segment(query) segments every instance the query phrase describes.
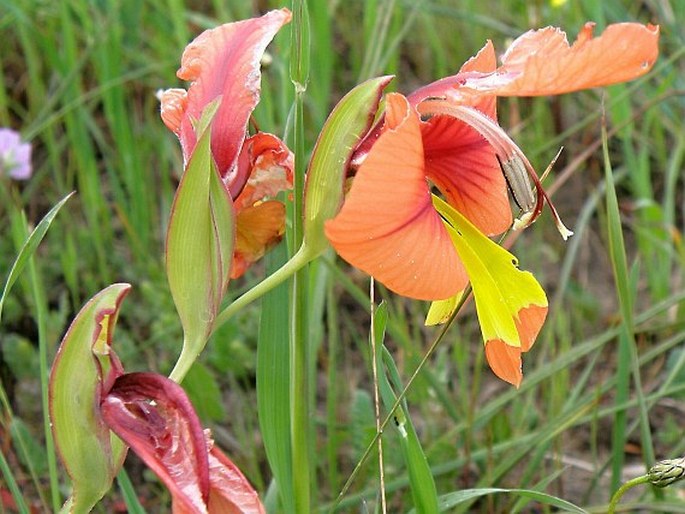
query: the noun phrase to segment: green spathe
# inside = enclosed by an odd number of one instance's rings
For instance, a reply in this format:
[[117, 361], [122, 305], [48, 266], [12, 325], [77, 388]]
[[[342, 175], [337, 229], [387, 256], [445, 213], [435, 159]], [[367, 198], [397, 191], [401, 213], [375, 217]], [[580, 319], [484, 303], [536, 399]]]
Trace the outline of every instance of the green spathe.
[[111, 285], [93, 297], [81, 310], [72, 323], [60, 346], [51, 372], [49, 393], [50, 401], [50, 415], [54, 437], [62, 461], [72, 481], [73, 487], [72, 495], [62, 511], [76, 514], [89, 512], [109, 489], [116, 474], [121, 467], [126, 453], [124, 444], [109, 429], [100, 416], [99, 407], [103, 385], [102, 378], [107, 376], [112, 335], [121, 303], [130, 289], [130, 285], [122, 283]]
[[305, 189], [304, 222], [304, 244], [315, 257], [327, 247], [328, 243], [324, 233], [324, 223], [338, 213], [344, 199], [344, 184], [350, 161], [356, 148], [368, 132], [375, 118], [383, 91], [393, 77], [385, 76], [369, 80], [357, 86], [344, 96], [330, 114], [319, 136], [308, 168]]
[[166, 244], [166, 267], [171, 293], [183, 326], [184, 340], [182, 351], [171, 378], [180, 381], [204, 347], [213, 327], [217, 312], [229, 281], [235, 238], [235, 218], [231, 197], [221, 181], [213, 161], [210, 146], [210, 121], [218, 106], [218, 102], [209, 105], [196, 129], [200, 136], [178, 188], [172, 209]]

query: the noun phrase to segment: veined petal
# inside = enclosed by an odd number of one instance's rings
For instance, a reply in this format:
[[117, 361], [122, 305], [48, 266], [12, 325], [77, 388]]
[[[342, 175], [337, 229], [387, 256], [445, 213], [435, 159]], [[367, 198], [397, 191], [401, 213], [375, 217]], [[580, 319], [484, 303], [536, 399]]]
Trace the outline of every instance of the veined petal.
[[[208, 452], [210, 487], [207, 509], [208, 514], [264, 514], [265, 510], [255, 490], [234, 463], [217, 448], [206, 430], [205, 435]], [[183, 503], [175, 501], [172, 506], [172, 514], [193, 514], [196, 512], [190, 509]]]
[[[501, 233], [511, 225], [512, 219], [506, 184], [493, 148], [477, 130], [462, 121], [449, 116], [433, 116], [421, 125], [425, 156], [426, 175], [440, 190], [450, 204], [463, 214], [482, 231], [489, 235]], [[490, 73], [496, 69], [496, 58], [492, 42], [488, 42], [478, 53], [464, 64], [458, 74], [427, 85], [408, 96], [409, 103], [415, 106], [427, 98], [443, 98], [447, 103], [473, 107], [496, 122], [496, 96], [483, 94], [461, 86], [471, 73]]]
[[493, 74], [467, 80], [465, 86], [502, 96], [533, 96], [559, 94], [632, 80], [648, 72], [658, 57], [659, 26], [625, 23], [609, 25], [600, 36], [593, 38], [594, 23], [588, 22], [582, 29], [573, 45], [569, 45], [565, 33], [558, 28], [550, 27], [525, 33], [514, 41], [502, 58], [502, 66]]
[[425, 177], [423, 152], [418, 115], [403, 96], [391, 93], [386, 100], [386, 128], [374, 145], [355, 176], [351, 189], [338, 215], [325, 224], [326, 235], [337, 252], [351, 264], [368, 273], [394, 291], [402, 295], [419, 299], [440, 299], [450, 297], [465, 286], [467, 278], [448, 234], [440, 217], [432, 206], [430, 194]]
[[247, 123], [252, 112], [259, 100], [261, 75], [260, 61], [266, 47], [280, 28], [290, 20], [291, 14], [286, 8], [269, 12], [261, 17], [230, 23], [204, 32], [188, 45], [183, 54], [181, 66], [177, 74], [179, 78], [193, 82], [188, 90], [186, 107], [179, 131], [179, 135], [185, 159], [189, 160], [196, 143], [194, 124], [200, 117], [205, 107], [221, 95], [223, 100], [213, 121], [211, 148], [218, 168], [222, 177], [234, 165], [245, 137]]
[[489, 363], [497, 376], [519, 387], [522, 376], [520, 362], [520, 353], [530, 348], [544, 321], [547, 310], [547, 299], [544, 291], [531, 273], [518, 270], [516, 257], [486, 237], [462, 215], [441, 199], [433, 197], [435, 207], [445, 219], [448, 225], [448, 230], [471, 280], [476, 307]]
[[474, 128], [460, 120], [446, 115], [433, 117], [421, 126], [425, 156], [426, 174], [429, 180], [435, 184], [450, 204], [487, 235], [501, 234], [512, 224], [512, 214], [507, 190], [507, 186], [494, 150], [490, 143]]

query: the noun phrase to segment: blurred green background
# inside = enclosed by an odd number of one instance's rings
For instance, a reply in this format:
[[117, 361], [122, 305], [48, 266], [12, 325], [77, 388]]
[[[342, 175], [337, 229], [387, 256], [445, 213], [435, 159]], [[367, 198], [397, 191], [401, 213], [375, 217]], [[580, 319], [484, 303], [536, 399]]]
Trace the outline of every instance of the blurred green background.
[[[479, 331], [471, 307], [461, 316], [408, 395], [412, 415], [441, 494], [477, 486], [537, 489], [601, 511], [617, 483], [641, 473], [649, 459], [680, 456], [685, 450], [685, 245], [685, 184], [683, 166], [685, 147], [685, 3], [677, 0], [606, 1], [384, 0], [312, 0], [309, 4], [312, 32], [312, 67], [305, 108], [307, 144], [310, 150], [331, 107], [361, 79], [389, 73], [397, 76], [391, 87], [404, 92], [453, 73], [490, 38], [501, 52], [513, 38], [529, 29], [547, 25], [562, 26], [572, 40], [587, 20], [596, 21], [598, 32], [609, 23], [632, 21], [661, 25], [661, 57], [648, 76], [628, 84], [552, 98], [500, 100], [499, 119], [539, 171], [544, 169], [562, 145], [565, 149], [546, 183], [565, 222], [577, 232], [566, 244], [558, 237], [548, 212], [512, 246], [523, 268], [533, 272], [548, 292], [551, 313], [534, 349], [525, 357], [523, 386], [518, 391], [495, 379], [485, 365]], [[29, 228], [70, 191], [77, 192], [55, 220], [36, 256], [7, 299], [0, 328], [0, 375], [4, 392], [0, 414], [0, 447], [29, 506], [46, 512], [51, 506], [40, 394], [40, 340], [49, 364], [72, 317], [86, 300], [111, 282], [128, 281], [134, 286], [121, 315], [115, 344], [127, 370], [170, 371], [183, 337], [164, 274], [164, 240], [171, 201], [183, 167], [178, 141], [160, 122], [157, 90], [184, 85], [175, 76], [184, 46], [202, 30], [289, 4], [275, 1], [91, 0], [0, 0], [0, 126], [13, 127], [33, 144], [33, 178], [21, 183], [0, 176], [0, 278], [5, 279]], [[310, 321], [318, 353], [316, 412], [318, 457], [317, 502], [323, 506], [336, 496], [374, 432], [369, 358], [366, 279], [329, 255], [318, 264], [312, 289], [323, 300]], [[271, 479], [258, 432], [254, 384], [259, 305], [241, 312], [217, 332], [184, 384], [218, 442], [262, 492]], [[286, 135], [294, 88], [288, 78], [289, 27], [285, 28], [268, 50], [271, 60], [263, 71], [262, 100], [254, 116], [261, 130]], [[405, 381], [437, 333], [422, 326], [427, 305], [382, 293], [390, 312], [388, 344]], [[407, 474], [388, 434], [387, 481], [391, 513], [410, 510]], [[127, 468], [143, 506], [150, 512], [164, 512], [168, 493], [130, 456]], [[373, 512], [377, 488], [376, 467], [367, 464], [340, 508], [346, 512]], [[453, 512], [545, 512], [517, 495], [494, 495], [455, 506]], [[685, 512], [683, 492], [677, 486], [658, 494], [646, 487], [630, 500], [656, 512]], [[602, 112], [610, 135], [608, 150], [618, 197], [617, 212], [606, 201], [601, 136]], [[259, 264], [244, 278], [230, 284], [229, 297], [234, 297], [264, 276]], [[611, 252], [609, 227], [619, 213], [626, 247]], [[14, 512], [5, 477], [0, 477], [0, 511]], [[111, 513], [122, 503], [115, 489], [100, 509]], [[63, 495], [69, 490], [65, 476], [59, 475]]]

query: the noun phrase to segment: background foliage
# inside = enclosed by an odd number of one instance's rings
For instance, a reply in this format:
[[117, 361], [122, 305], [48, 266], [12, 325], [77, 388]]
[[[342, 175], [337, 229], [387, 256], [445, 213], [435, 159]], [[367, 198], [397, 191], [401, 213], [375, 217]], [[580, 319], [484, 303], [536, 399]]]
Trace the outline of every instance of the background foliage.
[[[630, 21], [659, 23], [662, 33], [661, 56], [651, 74], [633, 83], [551, 99], [511, 99], [500, 102], [499, 118], [539, 170], [544, 168], [563, 143], [565, 148], [547, 184], [565, 221], [577, 234], [563, 244], [547, 214], [512, 243], [523, 267], [534, 272], [550, 295], [550, 314], [544, 330], [524, 364], [524, 383], [518, 391], [495, 379], [487, 369], [472, 307], [458, 319], [407, 397], [412, 417], [442, 495], [474, 486], [538, 489], [601, 511], [618, 482], [641, 473], [648, 460], [684, 454], [685, 395], [685, 261], [684, 104], [685, 3], [672, 0], [584, 1], [317, 0], [311, 1], [312, 63], [305, 107], [307, 144], [310, 150], [331, 106], [361, 79], [388, 73], [398, 74], [391, 87], [404, 92], [454, 72], [490, 38], [499, 50], [526, 29], [547, 25], [562, 26], [572, 39], [586, 20], [595, 20], [598, 31], [608, 23]], [[183, 339], [164, 274], [163, 250], [169, 207], [183, 166], [176, 138], [160, 122], [155, 91], [178, 84], [175, 74], [183, 48], [201, 30], [288, 3], [266, 2], [155, 0], [87, 1], [0, 0], [0, 125], [16, 128], [34, 145], [34, 176], [23, 184], [0, 179], [0, 269], [3, 281], [31, 226], [70, 191], [78, 191], [56, 219], [33, 260], [7, 300], [0, 330], [0, 447], [29, 509], [48, 510], [65, 494], [66, 478], [49, 464], [40, 381], [72, 316], [89, 297], [115, 280], [135, 286], [120, 316], [116, 345], [127, 370], [170, 371]], [[320, 360], [312, 375], [317, 384], [318, 504], [334, 499], [374, 433], [370, 371], [367, 279], [328, 256], [312, 267], [310, 285], [318, 303], [309, 315], [310, 335]], [[260, 441], [255, 404], [255, 368], [259, 313], [259, 304], [240, 313], [217, 333], [183, 384], [220, 444], [260, 490], [266, 492], [271, 478]], [[379, 291], [388, 303], [387, 343], [405, 383], [436, 334], [422, 325], [426, 306]], [[261, 129], [284, 135], [294, 92], [288, 77], [288, 32], [286, 28], [270, 47], [256, 119]], [[395, 434], [386, 432], [386, 484], [392, 513], [411, 509], [411, 500]], [[454, 512], [533, 512], [530, 499], [500, 493], [463, 502]], [[164, 511], [166, 492], [132, 457], [127, 467], [142, 505], [150, 512]], [[364, 512], [363, 501], [376, 505], [377, 466], [366, 465], [341, 505], [343, 511]], [[685, 512], [685, 502], [677, 486], [660, 494], [646, 488], [630, 500], [660, 512]], [[605, 168], [600, 131], [603, 110], [610, 137], [607, 150], [617, 193], [618, 210], [605, 200]], [[264, 275], [259, 265], [243, 279], [230, 284], [229, 296], [236, 296]], [[610, 252], [610, 228], [619, 214], [626, 246]], [[0, 511], [23, 507], [9, 495], [6, 477], [0, 479]], [[104, 513], [122, 505], [115, 490], [101, 508]]]

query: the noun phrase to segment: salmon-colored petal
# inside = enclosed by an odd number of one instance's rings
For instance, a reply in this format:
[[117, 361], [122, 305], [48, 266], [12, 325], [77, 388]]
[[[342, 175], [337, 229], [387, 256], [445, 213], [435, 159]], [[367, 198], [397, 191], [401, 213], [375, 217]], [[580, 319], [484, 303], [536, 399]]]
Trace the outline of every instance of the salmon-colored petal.
[[479, 77], [484, 74], [493, 72], [496, 68], [496, 55], [492, 44], [489, 40], [480, 51], [463, 65], [458, 74], [444, 78], [422, 87], [406, 97], [414, 108], [422, 101], [428, 98], [445, 98], [457, 104], [474, 107], [490, 117], [496, 120], [496, 95], [484, 95], [478, 91], [463, 87], [469, 77], [475, 75]]
[[261, 17], [230, 23], [204, 32], [188, 45], [183, 54], [181, 67], [177, 74], [179, 78], [193, 82], [188, 90], [186, 111], [180, 129], [180, 138], [184, 155], [187, 161], [195, 146], [196, 140], [193, 123], [199, 119], [205, 107], [219, 97], [223, 99], [213, 121], [211, 149], [222, 177], [234, 165], [245, 137], [248, 120], [259, 99], [260, 93], [260, 61], [266, 47], [280, 28], [290, 20], [291, 14], [286, 8], [269, 12]]
[[522, 375], [521, 348], [511, 346], [505, 343], [501, 340], [491, 340], [486, 343], [485, 348], [486, 359], [490, 367], [496, 376], [518, 388], [522, 380]]
[[266, 511], [256, 492], [235, 464], [226, 457], [217, 447], [213, 446], [209, 454], [210, 478], [210, 493], [208, 505], [208, 514], [262, 514]]
[[502, 58], [502, 65], [493, 75], [467, 80], [466, 86], [493, 93], [499, 96], [530, 96], [559, 94], [631, 80], [647, 73], [653, 65], [658, 55], [659, 26], [624, 23], [609, 25], [599, 37], [593, 37], [594, 22], [585, 24], [574, 44], [570, 46], [563, 30], [551, 27], [527, 32], [514, 41]]
[[[260, 500], [258, 495], [249, 482], [236, 465], [217, 448], [209, 436], [209, 431], [205, 431], [208, 451], [210, 487], [206, 513], [211, 514], [262, 514], [266, 512]], [[172, 507], [172, 514], [193, 514], [196, 512], [188, 509], [187, 505], [174, 500]]]
[[392, 290], [402, 295], [419, 299], [440, 299], [450, 297], [465, 286], [467, 277], [441, 219], [433, 207], [425, 176], [423, 152], [418, 115], [402, 95], [389, 94], [386, 101], [386, 128], [374, 145], [355, 176], [351, 189], [339, 214], [325, 225], [325, 232], [332, 245], [345, 260], [373, 276]]
[[449, 116], [435, 116], [421, 126], [425, 156], [426, 175], [439, 189], [447, 201], [485, 234], [493, 235], [503, 233], [512, 224], [512, 216], [506, 183], [492, 146], [483, 137], [480, 133], [465, 123]]
[[246, 140], [241, 151], [238, 165], [235, 172], [235, 176], [228, 176], [227, 184], [234, 199], [234, 207], [238, 211], [257, 202], [266, 198], [275, 198], [279, 192], [292, 189], [293, 181], [294, 157], [292, 153], [280, 139], [272, 134], [260, 132]]
[[532, 346], [545, 320], [548, 310], [547, 306], [530, 305], [519, 311], [516, 325], [519, 333], [522, 351], [527, 352]]
[[522, 370], [521, 353], [529, 350], [533, 344], [543, 324], [547, 314], [547, 307], [532, 305], [520, 310], [515, 323], [520, 336], [521, 347], [510, 346], [500, 339], [487, 341], [485, 346], [486, 358], [493, 372], [500, 378], [518, 387], [522, 380]]
[[266, 201], [243, 209], [238, 215], [236, 221], [236, 242], [231, 273], [231, 280], [242, 276], [249, 266], [264, 255], [266, 251], [280, 241], [285, 230], [285, 207], [280, 201]]

